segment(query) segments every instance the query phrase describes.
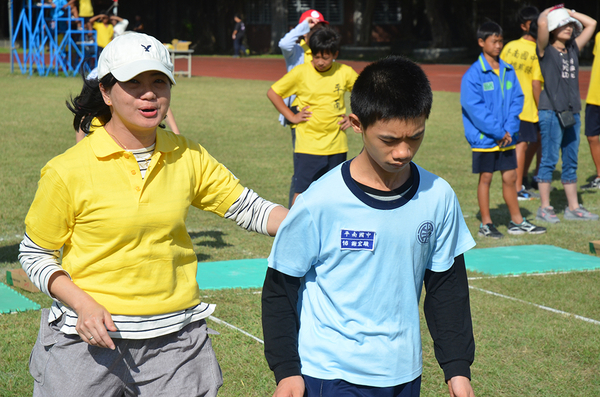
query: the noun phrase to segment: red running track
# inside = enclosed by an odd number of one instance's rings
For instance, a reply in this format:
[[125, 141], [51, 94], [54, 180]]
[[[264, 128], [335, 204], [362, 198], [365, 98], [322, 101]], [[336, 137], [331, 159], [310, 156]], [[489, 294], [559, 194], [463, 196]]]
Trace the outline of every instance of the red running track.
[[[257, 58], [253, 57], [245, 58], [194, 56], [192, 60], [192, 76], [202, 76], [274, 81], [282, 77], [286, 73], [285, 63], [282, 58]], [[469, 65], [423, 64], [422, 67], [429, 78], [434, 91], [460, 92], [460, 85], [462, 77]], [[585, 100], [590, 80], [590, 70], [580, 70], [580, 76], [579, 80], [581, 97]], [[340, 62], [351, 66], [359, 73], [369, 62], [340, 60]], [[177, 71], [187, 68], [186, 60], [178, 59], [175, 65]], [[10, 62], [10, 54], [0, 54], [0, 62]]]

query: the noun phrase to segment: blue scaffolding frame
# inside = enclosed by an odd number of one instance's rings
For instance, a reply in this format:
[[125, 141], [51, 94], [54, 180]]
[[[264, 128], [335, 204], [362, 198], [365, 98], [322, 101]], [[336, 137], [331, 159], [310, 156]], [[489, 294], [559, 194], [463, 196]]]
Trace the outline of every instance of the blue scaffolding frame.
[[[62, 73], [67, 76], [76, 76], [82, 72], [86, 74], [96, 66], [98, 49], [96, 42], [96, 30], [85, 30], [83, 18], [72, 18], [70, 7], [56, 9], [51, 4], [41, 3], [32, 4], [32, 0], [24, 0], [17, 24], [12, 23], [13, 14], [12, 9], [9, 16], [12, 30], [11, 41], [11, 73], [15, 71], [14, 65], [16, 64], [21, 73], [31, 75], [35, 72], [41, 76], [47, 76], [53, 74], [57, 76]], [[17, 45], [20, 41], [22, 52], [17, 51]]]

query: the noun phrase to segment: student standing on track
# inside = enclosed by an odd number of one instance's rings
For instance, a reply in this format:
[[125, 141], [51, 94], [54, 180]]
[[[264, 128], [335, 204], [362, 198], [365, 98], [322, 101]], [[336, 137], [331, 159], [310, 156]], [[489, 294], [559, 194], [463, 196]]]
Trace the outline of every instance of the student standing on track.
[[[317, 29], [329, 24], [323, 17], [321, 13], [315, 10], [308, 10], [301, 15], [298, 25], [287, 33], [279, 42], [279, 47], [282, 51], [286, 65], [287, 72], [289, 72], [295, 67], [302, 64], [312, 62], [312, 53], [308, 45], [308, 40], [310, 33]], [[282, 126], [290, 125], [292, 140], [292, 148], [295, 149], [296, 129], [296, 125], [291, 123], [280, 113], [279, 120]], [[295, 113], [299, 112], [294, 103], [296, 96], [294, 95], [284, 99], [284, 103]], [[294, 186], [294, 179], [292, 175], [290, 187], [289, 200], [288, 206], [291, 207], [295, 193]]]
[[[346, 160], [348, 148], [345, 129], [351, 127], [346, 113], [344, 93], [351, 91], [357, 74], [350, 66], [334, 62], [339, 53], [340, 35], [328, 26], [315, 31], [311, 36], [309, 42], [313, 57], [312, 62], [297, 66], [278, 81], [268, 90], [267, 95], [277, 110], [296, 126], [296, 142], [294, 150], [294, 195], [292, 203], [298, 195], [307, 189], [309, 185], [327, 172]], [[283, 98], [296, 94], [299, 112], [295, 114], [286, 105]]]

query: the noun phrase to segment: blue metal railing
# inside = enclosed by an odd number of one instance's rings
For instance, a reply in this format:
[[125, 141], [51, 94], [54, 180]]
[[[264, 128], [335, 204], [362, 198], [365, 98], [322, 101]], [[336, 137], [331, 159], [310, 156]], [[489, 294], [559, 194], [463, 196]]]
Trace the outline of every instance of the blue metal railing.
[[[98, 49], [96, 42], [96, 30], [85, 30], [83, 18], [72, 18], [70, 6], [59, 11], [50, 4], [42, 3], [32, 4], [32, 0], [24, 0], [17, 24], [13, 28], [11, 44], [11, 72], [14, 72], [15, 62], [22, 74], [32, 75], [35, 71], [39, 76], [57, 75], [76, 76], [82, 72], [87, 73], [96, 66]], [[17, 50], [17, 43], [21, 43], [22, 53]]]

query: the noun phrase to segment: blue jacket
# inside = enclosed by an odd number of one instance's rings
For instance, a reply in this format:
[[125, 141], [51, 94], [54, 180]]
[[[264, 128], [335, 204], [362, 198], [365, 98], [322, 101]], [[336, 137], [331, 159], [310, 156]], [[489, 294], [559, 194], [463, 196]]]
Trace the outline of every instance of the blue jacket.
[[[478, 59], [467, 71], [462, 78], [461, 87], [461, 97], [462, 115], [466, 138], [474, 151], [488, 151], [507, 150], [513, 148], [516, 142], [515, 135], [518, 131], [520, 126], [519, 115], [523, 109], [524, 96], [515, 72], [511, 65], [499, 58], [500, 68], [499, 76], [493, 71], [482, 53]], [[497, 142], [503, 138], [508, 131], [513, 139], [509, 147], [499, 148]]]

